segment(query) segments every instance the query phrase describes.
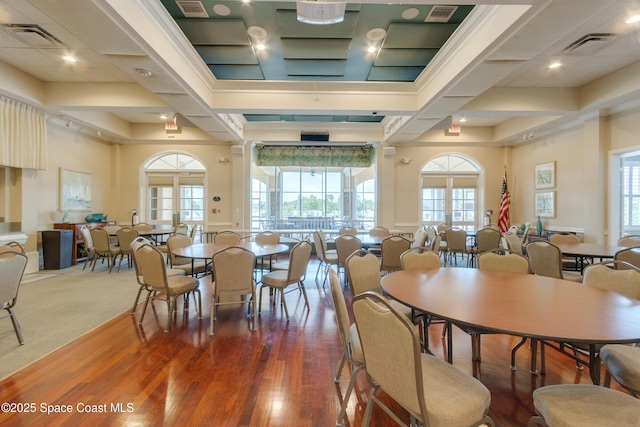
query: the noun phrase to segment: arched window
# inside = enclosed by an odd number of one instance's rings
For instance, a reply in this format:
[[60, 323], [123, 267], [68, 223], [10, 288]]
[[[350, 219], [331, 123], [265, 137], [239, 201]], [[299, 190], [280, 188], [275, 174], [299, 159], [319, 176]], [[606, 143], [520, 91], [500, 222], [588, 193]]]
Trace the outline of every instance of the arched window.
[[422, 220], [424, 224], [434, 225], [445, 223], [470, 231], [474, 231], [478, 225], [476, 221], [478, 217], [478, 180], [480, 173], [479, 167], [471, 160], [461, 155], [451, 154], [438, 157], [428, 162], [421, 171], [422, 179]]
[[204, 196], [204, 186], [206, 169], [200, 161], [186, 154], [178, 153], [167, 153], [152, 158], [145, 164], [144, 169], [147, 184], [145, 197], [146, 203], [142, 221], [158, 225], [180, 222], [192, 224], [203, 224], [205, 203]]

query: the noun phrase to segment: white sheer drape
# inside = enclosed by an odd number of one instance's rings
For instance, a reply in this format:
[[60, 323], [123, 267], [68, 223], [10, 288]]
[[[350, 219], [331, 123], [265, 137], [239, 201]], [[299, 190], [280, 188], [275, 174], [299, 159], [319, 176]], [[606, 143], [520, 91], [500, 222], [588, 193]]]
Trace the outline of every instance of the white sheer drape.
[[0, 96], [0, 165], [19, 168], [46, 169], [47, 151], [47, 138], [45, 114], [42, 110], [5, 97]]

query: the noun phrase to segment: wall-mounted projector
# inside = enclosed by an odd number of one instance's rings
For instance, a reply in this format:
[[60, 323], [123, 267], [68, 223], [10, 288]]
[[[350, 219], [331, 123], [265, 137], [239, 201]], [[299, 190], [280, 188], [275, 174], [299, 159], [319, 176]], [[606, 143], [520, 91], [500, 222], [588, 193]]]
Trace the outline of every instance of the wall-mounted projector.
[[300, 0], [296, 1], [297, 7], [297, 17], [298, 21], [311, 24], [322, 25], [338, 23], [343, 21], [346, 7], [346, 1]]

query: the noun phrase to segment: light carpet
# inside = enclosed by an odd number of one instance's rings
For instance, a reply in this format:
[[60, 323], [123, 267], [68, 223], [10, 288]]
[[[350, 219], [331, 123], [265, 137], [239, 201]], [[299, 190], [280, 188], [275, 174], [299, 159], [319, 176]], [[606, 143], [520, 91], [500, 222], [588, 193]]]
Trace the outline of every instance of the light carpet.
[[25, 275], [19, 291], [17, 304], [14, 310], [20, 323], [25, 343], [20, 347], [6, 310], [2, 310], [0, 316], [0, 379], [3, 379], [49, 354], [126, 311], [130, 310], [139, 287], [133, 272], [124, 266], [119, 273], [108, 273], [106, 265], [97, 265], [94, 273], [88, 269], [82, 271], [83, 263], [63, 270], [55, 271], [46, 271]]

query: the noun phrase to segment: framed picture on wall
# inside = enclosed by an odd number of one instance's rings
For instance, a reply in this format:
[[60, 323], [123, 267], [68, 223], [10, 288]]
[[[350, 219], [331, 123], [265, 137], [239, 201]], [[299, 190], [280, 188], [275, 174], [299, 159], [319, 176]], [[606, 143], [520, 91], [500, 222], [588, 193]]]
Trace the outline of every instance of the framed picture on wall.
[[555, 217], [555, 191], [546, 191], [544, 192], [539, 192], [535, 193], [535, 215], [542, 217]]
[[61, 167], [60, 172], [60, 211], [74, 210], [81, 211], [90, 211], [92, 208], [92, 174], [63, 169]]
[[555, 161], [551, 162], [535, 165], [535, 188], [538, 189], [555, 188]]

